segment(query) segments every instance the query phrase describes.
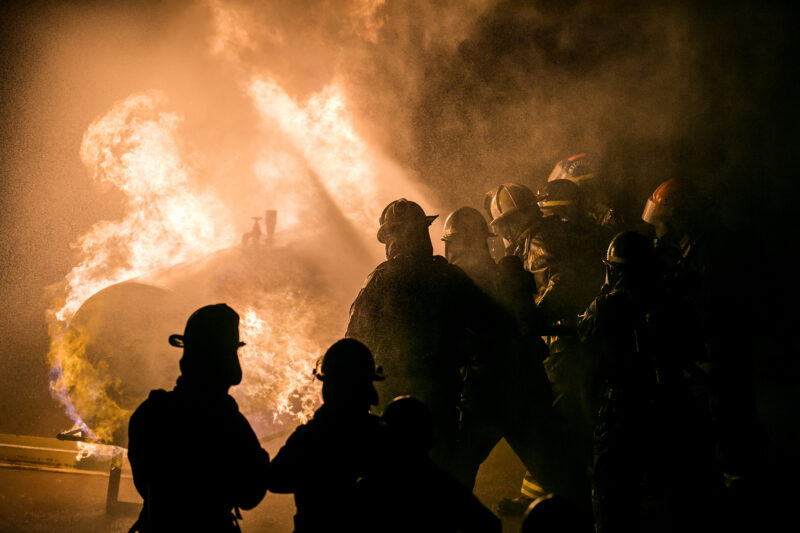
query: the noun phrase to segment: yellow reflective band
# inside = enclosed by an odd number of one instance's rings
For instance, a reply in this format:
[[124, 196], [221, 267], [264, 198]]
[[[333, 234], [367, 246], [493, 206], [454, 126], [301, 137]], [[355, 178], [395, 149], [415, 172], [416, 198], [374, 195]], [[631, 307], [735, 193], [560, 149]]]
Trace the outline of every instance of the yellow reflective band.
[[538, 498], [547, 494], [545, 490], [537, 485], [533, 487], [530, 487], [524, 482], [520, 492], [524, 495], [533, 499]]
[[609, 256], [608, 260], [609, 262], [620, 263], [624, 263], [622, 264], [629, 262], [625, 259], [617, 256]]
[[523, 488], [533, 491], [542, 492], [544, 492], [544, 488], [540, 486], [535, 482], [531, 480], [526, 476], [524, 480], [523, 481]]
[[567, 179], [570, 179], [577, 182], [586, 180], [591, 179], [596, 177], [596, 173], [590, 173], [580, 176], [571, 176]]
[[569, 201], [541, 201], [537, 203], [541, 207], [548, 207], [561, 206], [572, 205], [573, 202]]

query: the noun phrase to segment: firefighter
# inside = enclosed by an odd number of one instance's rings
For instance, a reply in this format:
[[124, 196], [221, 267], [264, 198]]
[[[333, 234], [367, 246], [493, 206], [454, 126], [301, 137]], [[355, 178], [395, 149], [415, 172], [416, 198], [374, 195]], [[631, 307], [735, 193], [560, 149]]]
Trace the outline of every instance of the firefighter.
[[409, 393], [422, 401], [432, 410], [436, 426], [437, 443], [432, 452], [433, 459], [440, 466], [454, 473], [457, 466], [454, 462], [459, 402], [462, 384], [461, 369], [491, 328], [494, 317], [487, 315], [488, 304], [484, 295], [461, 269], [449, 264], [444, 257], [434, 255], [428, 227], [437, 215], [428, 216], [416, 202], [401, 198], [388, 204], [379, 218], [378, 242], [384, 244], [387, 259], [371, 273], [352, 305], [346, 336], [361, 340], [370, 348], [392, 379], [384, 383], [380, 391], [386, 399]]
[[591, 300], [591, 296], [602, 283], [602, 270], [593, 266], [595, 251], [581, 246], [583, 239], [580, 228], [557, 217], [543, 217], [535, 195], [527, 186], [514, 183], [506, 183], [488, 192], [485, 201], [486, 211], [492, 216], [491, 229], [503, 237], [506, 244], [506, 255], [517, 255], [523, 262], [526, 269], [535, 275], [538, 293], [538, 304], [555, 324], [574, 325], [577, 316]]
[[705, 531], [710, 525], [708, 510], [712, 500], [713, 472], [711, 468], [712, 451], [708, 438], [702, 438], [709, 420], [694, 408], [690, 388], [683, 372], [702, 345], [692, 333], [693, 324], [678, 301], [665, 290], [662, 266], [648, 237], [635, 232], [621, 232], [610, 243], [606, 259], [606, 282], [597, 297], [582, 316], [579, 328], [582, 340], [593, 347], [599, 360], [599, 375], [602, 381], [600, 407], [593, 439], [592, 496], [597, 533], [650, 531], [665, 527], [667, 531]]
[[[239, 315], [224, 303], [202, 307], [189, 316], [183, 335], [174, 334], [168, 339], [171, 345], [184, 348], [180, 363], [181, 375], [172, 391], [154, 390], [132, 415], [129, 424], [129, 457], [135, 486], [144, 502], [139, 518], [131, 531], [151, 532], [174, 531], [238, 531], [239, 509], [252, 509], [262, 500], [267, 488], [269, 457], [228, 391], [230, 387], [241, 383], [242, 372], [236, 351], [245, 343], [239, 341]], [[210, 434], [203, 435], [208, 428], [214, 428]]]
[[622, 207], [627, 204], [623, 192], [611, 181], [599, 172], [599, 164], [591, 154], [579, 153], [558, 162], [548, 177], [548, 182], [563, 180], [568, 180], [579, 187], [585, 199], [587, 212], [598, 225], [609, 228], [613, 232], [620, 231], [626, 224], [626, 217], [623, 211]]
[[486, 240], [497, 236], [491, 233], [483, 215], [475, 209], [470, 207], [462, 207], [451, 213], [445, 221], [442, 240], [445, 244], [445, 256], [449, 263], [457, 265], [471, 278], [474, 283], [486, 293], [492, 295], [496, 294], [498, 273], [496, 264], [492, 257]]
[[[526, 269], [533, 274], [537, 289], [537, 306], [544, 312], [548, 325], [570, 329], [577, 325], [577, 316], [591, 300], [592, 294], [602, 284], [602, 271], [594, 272], [591, 251], [579, 246], [582, 235], [577, 227], [555, 216], [543, 217], [535, 195], [527, 186], [514, 183], [505, 183], [488, 192], [485, 199], [485, 209], [492, 216], [491, 229], [503, 237], [506, 244], [506, 254], [518, 257]], [[588, 500], [588, 482], [581, 473], [589, 455], [589, 423], [578, 416], [588, 410], [579, 406], [565, 408], [565, 399], [573, 398], [563, 394], [565, 382], [562, 376], [567, 373], [572, 381], [581, 381], [585, 360], [578, 343], [558, 336], [549, 339], [549, 354], [544, 363], [558, 396], [556, 400], [566, 423], [565, 430], [574, 435], [569, 440], [569, 455], [572, 480], [568, 489], [572, 493], [563, 495], [580, 500]], [[520, 497], [501, 501], [501, 512], [508, 514], [521, 514], [534, 499], [547, 493], [544, 487], [528, 473], [524, 481]], [[567, 389], [581, 389], [570, 383]]]
[[502, 522], [474, 496], [471, 491], [434, 464], [429, 457], [430, 449], [435, 443], [433, 418], [428, 407], [414, 397], [402, 396], [393, 400], [387, 407], [381, 417], [387, 432], [386, 448], [382, 451], [386, 459], [382, 466], [357, 482], [356, 500], [363, 510], [360, 525], [355, 530], [361, 532], [405, 533], [415, 531], [497, 533], [502, 531]]
[[521, 262], [503, 261], [502, 269], [492, 259], [487, 241], [492, 235], [481, 212], [469, 207], [462, 207], [449, 215], [445, 221], [442, 239], [445, 243], [445, 254], [450, 263], [462, 268], [495, 305], [490, 311], [499, 319], [491, 340], [485, 344], [491, 350], [487, 353], [480, 353], [468, 361], [464, 370], [464, 388], [461, 398], [461, 421], [458, 447], [464, 484], [471, 489], [480, 466], [501, 438], [505, 438], [528, 469], [547, 479], [554, 451], [552, 447], [555, 422], [550, 389], [542, 364], [548, 350], [540, 335], [543, 321], [534, 303], [535, 287], [531, 274], [523, 269]]
[[377, 454], [384, 446], [378, 417], [369, 412], [370, 406], [378, 404], [378, 395], [373, 382], [384, 380], [382, 369], [376, 368], [373, 356], [367, 347], [355, 339], [342, 339], [333, 344], [325, 353], [314, 372], [315, 377], [322, 382], [323, 405], [317, 410], [311, 420], [297, 428], [278, 452], [270, 465], [269, 491], [280, 493], [293, 493], [297, 509], [294, 521], [296, 533], [352, 530], [358, 510], [353, 496], [357, 479], [368, 474], [378, 464]]
[[[752, 506], [742, 504], [754, 496], [764, 460], [765, 437], [758, 418], [755, 391], [755, 336], [742, 332], [759, 330], [762, 323], [756, 300], [759, 291], [742, 290], [742, 261], [739, 251], [742, 243], [748, 243], [748, 255], [759, 258], [758, 239], [724, 228], [710, 210], [707, 201], [695, 185], [687, 179], [673, 178], [660, 184], [648, 199], [641, 218], [654, 228], [656, 249], [669, 265], [668, 278], [674, 291], [686, 302], [695, 322], [701, 324], [706, 351], [695, 360], [694, 375], [707, 384], [706, 388], [712, 411], [720, 466], [726, 488], [725, 495], [732, 508], [731, 516], [742, 516], [741, 512]], [[746, 266], [750, 279], [764, 279], [757, 271], [760, 261], [749, 261]]]

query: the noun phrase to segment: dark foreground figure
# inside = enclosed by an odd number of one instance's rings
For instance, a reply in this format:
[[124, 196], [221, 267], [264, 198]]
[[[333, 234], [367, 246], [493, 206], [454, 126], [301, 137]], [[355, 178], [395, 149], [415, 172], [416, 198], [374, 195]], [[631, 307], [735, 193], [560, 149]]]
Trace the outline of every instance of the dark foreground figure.
[[370, 406], [378, 403], [378, 396], [372, 381], [384, 379], [376, 370], [372, 353], [361, 343], [353, 339], [343, 339], [333, 344], [326, 352], [315, 375], [322, 383], [323, 404], [309, 422], [297, 428], [273, 459], [270, 469], [269, 490], [278, 493], [294, 493], [297, 510], [295, 517], [295, 533], [352, 531], [356, 522], [361, 519], [362, 505], [353, 495], [357, 479], [368, 474], [375, 464], [380, 448], [380, 425], [378, 417], [369, 413]]
[[521, 533], [592, 533], [594, 528], [591, 517], [584, 514], [584, 509], [567, 499], [553, 494], [548, 494], [533, 501], [525, 512], [521, 529]]
[[597, 533], [697, 531], [709, 531], [714, 492], [713, 447], [708, 430], [710, 419], [707, 412], [695, 405], [685, 370], [693, 359], [693, 350], [702, 349], [702, 343], [692, 342], [691, 323], [687, 323], [685, 309], [664, 290], [659, 262], [649, 238], [634, 232], [622, 232], [612, 240], [607, 253], [607, 283], [585, 313], [579, 326], [583, 339], [594, 346], [599, 359], [599, 372], [603, 385], [597, 424], [594, 432], [592, 490]]
[[129, 426], [129, 455], [135, 487], [144, 500], [143, 510], [131, 531], [152, 532], [202, 531], [225, 532], [239, 531], [237, 522], [238, 510], [254, 508], [265, 495], [269, 457], [227, 390], [243, 378], [236, 350], [244, 344], [239, 341], [239, 315], [224, 303], [204, 307], [193, 313], [187, 322], [184, 335], [171, 335], [170, 344], [185, 349], [180, 362], [181, 374], [173, 391], [154, 390], [132, 415]]
[[461, 464], [459, 478], [470, 489], [474, 486], [479, 467], [503, 437], [529, 470], [536, 473], [536, 480], [550, 490], [560, 489], [558, 475], [564, 447], [559, 421], [552, 406], [552, 395], [542, 362], [547, 355], [547, 348], [541, 337], [544, 320], [534, 302], [535, 285], [533, 275], [523, 269], [521, 261], [515, 256], [504, 258], [499, 266], [491, 257], [487, 239], [494, 236], [480, 212], [470, 207], [463, 207], [448, 215], [444, 229], [445, 255], [449, 262], [461, 268], [487, 296], [487, 313], [495, 316], [495, 325], [487, 342], [482, 343], [487, 349], [474, 355], [465, 365], [458, 452]]
[[403, 533], [412, 532], [423, 533], [501, 533], [502, 522], [465, 487], [454, 478], [435, 465], [428, 455], [434, 443], [433, 420], [429, 409], [417, 399], [403, 395], [388, 405], [381, 418], [385, 424], [386, 434], [382, 466], [360, 480], [356, 487], [357, 500], [364, 506], [357, 532]]

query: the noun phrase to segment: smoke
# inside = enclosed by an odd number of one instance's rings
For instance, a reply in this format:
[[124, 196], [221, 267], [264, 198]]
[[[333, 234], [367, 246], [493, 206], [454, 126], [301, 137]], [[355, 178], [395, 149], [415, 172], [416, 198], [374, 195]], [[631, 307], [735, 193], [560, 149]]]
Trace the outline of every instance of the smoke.
[[[326, 273], [329, 278], [345, 277], [348, 291], [380, 258], [382, 250], [374, 238], [381, 207], [401, 195], [443, 215], [465, 204], [480, 208], [483, 192], [504, 181], [519, 181], [536, 190], [558, 160], [579, 152], [593, 152], [602, 162], [602, 174], [628, 191], [630, 217], [636, 219], [647, 196], [659, 182], [677, 175], [695, 179], [713, 199], [724, 221], [759, 233], [776, 259], [788, 259], [785, 215], [796, 192], [792, 155], [799, 128], [794, 103], [798, 88], [790, 75], [796, 56], [796, 13], [769, 2], [695, 3], [548, 1], [301, 0], [297, 1], [214, 0], [192, 3], [171, 0], [45, 4], [12, 12], [3, 37], [10, 43], [2, 104], [8, 125], [4, 130], [3, 185], [4, 225], [4, 299], [16, 310], [3, 319], [28, 332], [27, 323], [42, 315], [41, 288], [67, 275], [77, 263], [69, 244], [98, 224], [113, 225], [129, 216], [129, 198], [116, 183], [92, 183], [79, 157], [81, 140], [92, 123], [135, 95], [164, 95], [147, 119], [168, 129], [193, 188], [212, 198], [234, 240], [266, 209], [278, 209], [278, 231], [332, 225], [358, 245], [348, 250], [360, 259]], [[15, 346], [1, 359], [21, 362], [37, 350]], [[82, 245], [110, 251], [109, 242], [82, 240]], [[348, 141], [331, 150], [329, 140], [339, 135]], [[83, 160], [103, 161], [98, 152]]]

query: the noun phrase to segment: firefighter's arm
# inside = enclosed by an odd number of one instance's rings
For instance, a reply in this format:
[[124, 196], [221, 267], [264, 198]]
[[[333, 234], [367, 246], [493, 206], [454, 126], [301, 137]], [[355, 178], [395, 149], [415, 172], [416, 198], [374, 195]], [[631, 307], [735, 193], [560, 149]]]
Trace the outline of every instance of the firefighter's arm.
[[252, 509], [261, 501], [266, 494], [269, 480], [269, 469], [270, 461], [269, 454], [263, 449], [251, 427], [243, 415], [237, 413], [238, 436], [237, 449], [233, 452], [236, 456], [235, 470], [237, 474], [235, 482], [235, 489], [237, 505], [244, 510]]
[[374, 322], [377, 318], [379, 302], [381, 301], [380, 278], [379, 267], [369, 275], [364, 285], [351, 305], [349, 321], [345, 337], [357, 339], [370, 347], [370, 333]]
[[270, 463], [268, 479], [268, 488], [270, 492], [279, 493], [295, 493], [298, 481], [304, 477], [306, 469], [314, 458], [307, 456], [310, 454], [304, 452], [308, 450], [308, 446], [304, 428], [301, 426], [292, 434]]

